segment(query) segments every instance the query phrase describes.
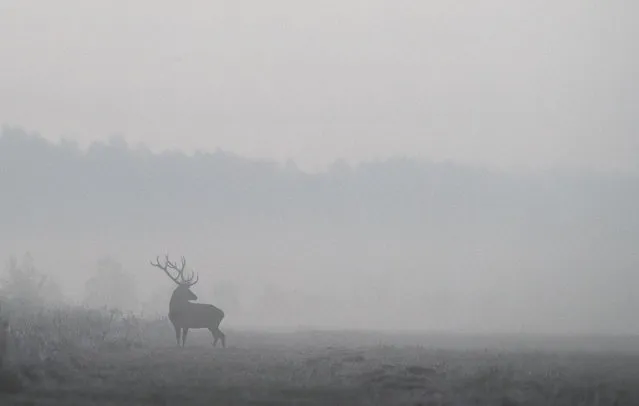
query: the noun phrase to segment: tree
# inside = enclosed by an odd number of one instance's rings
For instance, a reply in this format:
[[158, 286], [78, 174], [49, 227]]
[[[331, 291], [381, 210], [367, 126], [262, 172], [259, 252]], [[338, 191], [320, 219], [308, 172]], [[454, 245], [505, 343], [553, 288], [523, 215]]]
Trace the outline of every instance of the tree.
[[30, 253], [26, 253], [23, 258], [20, 264], [16, 257], [12, 256], [7, 264], [0, 292], [5, 299], [13, 303], [18, 303], [24, 305], [45, 305], [63, 302], [63, 296], [59, 285], [54, 278], [38, 270], [35, 266], [33, 258]]
[[130, 274], [125, 271], [121, 263], [109, 256], [100, 259], [97, 263], [96, 273], [85, 282], [85, 304], [90, 307], [103, 307], [116, 308], [122, 310], [132, 310], [136, 308], [137, 304], [137, 287], [135, 281]]

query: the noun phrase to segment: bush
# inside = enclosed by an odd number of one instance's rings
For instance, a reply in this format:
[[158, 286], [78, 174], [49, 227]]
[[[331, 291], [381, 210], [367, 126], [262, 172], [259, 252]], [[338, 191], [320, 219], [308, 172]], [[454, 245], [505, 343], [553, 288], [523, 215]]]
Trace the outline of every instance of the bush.
[[[114, 351], [146, 346], [154, 339], [170, 336], [172, 329], [167, 328], [167, 321], [162, 319], [147, 319], [132, 312], [123, 312], [118, 308], [103, 306], [71, 305], [65, 302], [54, 280], [35, 268], [31, 257], [28, 253], [20, 264], [14, 257], [9, 261], [0, 288], [0, 326], [6, 322], [9, 328], [0, 331], [0, 391], [12, 391], [21, 386], [16, 377], [28, 381], [37, 381], [47, 374], [54, 375], [62, 368], [81, 368], [93, 351]], [[101, 264], [114, 265], [102, 260]]]
[[[116, 350], [124, 350], [148, 346], [155, 339], [162, 338], [162, 331], [170, 333], [165, 320], [148, 320], [132, 313], [123, 313], [116, 309], [92, 309], [80, 306], [61, 306], [54, 308], [41, 307], [35, 311], [34, 308], [22, 308], [11, 302], [6, 302], [2, 309], [10, 325], [6, 363], [10, 368], [24, 371], [45, 363], [56, 363], [73, 364], [93, 351]], [[163, 334], [167, 339], [170, 335]]]

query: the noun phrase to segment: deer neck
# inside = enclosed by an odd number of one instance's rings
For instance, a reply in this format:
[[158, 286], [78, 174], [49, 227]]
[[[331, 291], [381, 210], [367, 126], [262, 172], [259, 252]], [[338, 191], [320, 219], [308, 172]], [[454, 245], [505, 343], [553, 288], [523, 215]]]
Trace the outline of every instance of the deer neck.
[[188, 305], [188, 301], [187, 300], [178, 298], [178, 295], [174, 292], [171, 297], [169, 305], [169, 308], [170, 312], [173, 312]]

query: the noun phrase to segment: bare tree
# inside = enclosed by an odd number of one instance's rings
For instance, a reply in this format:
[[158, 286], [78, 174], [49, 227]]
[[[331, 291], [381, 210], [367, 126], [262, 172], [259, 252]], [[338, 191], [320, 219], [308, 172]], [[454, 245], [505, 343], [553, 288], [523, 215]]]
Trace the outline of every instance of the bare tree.
[[[181, 264], [179, 267], [174, 263], [170, 261], [167, 255], [163, 264], [160, 264], [160, 260], [158, 255], [155, 263], [151, 262], [152, 266], [162, 269], [171, 280], [178, 285], [171, 297], [169, 305], [169, 319], [174, 327], [178, 347], [180, 344], [180, 331], [182, 339], [182, 347], [184, 347], [188, 331], [191, 328], [195, 329], [206, 328], [210, 331], [214, 339], [213, 346], [220, 340], [223, 347], [225, 347], [225, 334], [218, 328], [225, 315], [222, 310], [210, 304], [190, 303], [198, 297], [189, 289], [198, 282], [199, 278], [192, 271], [189, 277], [185, 278], [184, 273], [186, 265], [186, 261], [184, 257], [181, 258]], [[177, 273], [174, 277], [170, 271], [174, 271]]]
[[59, 303], [63, 301], [63, 296], [60, 287], [54, 278], [47, 274], [42, 272], [35, 267], [34, 260], [30, 253], [26, 253], [20, 264], [15, 256], [11, 257], [7, 265], [4, 277], [1, 284], [0, 294], [10, 303], [18, 304], [21, 306], [38, 306]]
[[3, 367], [6, 356], [8, 344], [9, 332], [9, 325], [8, 321], [4, 320], [0, 314], [0, 369]]

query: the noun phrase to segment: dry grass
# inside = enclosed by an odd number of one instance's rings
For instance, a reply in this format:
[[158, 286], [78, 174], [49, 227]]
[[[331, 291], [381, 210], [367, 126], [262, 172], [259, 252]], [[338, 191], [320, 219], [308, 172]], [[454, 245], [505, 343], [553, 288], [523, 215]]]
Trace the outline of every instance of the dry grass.
[[44, 405], [302, 405], [624, 405], [639, 404], [639, 356], [606, 353], [561, 353], [440, 350], [408, 346], [397, 347], [369, 344], [357, 347], [357, 339], [344, 340], [337, 346], [327, 346], [327, 341], [339, 342], [328, 336], [301, 334], [266, 334], [229, 332], [229, 349], [212, 348], [209, 335], [203, 332], [192, 334], [185, 349], [174, 347], [171, 327], [160, 322], [156, 335], [143, 346], [72, 346], [63, 354], [45, 359], [38, 363], [13, 364], [12, 368], [24, 385], [19, 393], [0, 395], [1, 404]]
[[460, 341], [451, 347], [452, 338], [422, 337], [422, 344], [430, 344], [429, 348], [417, 347], [415, 337], [341, 332], [284, 334], [228, 331], [229, 348], [212, 348], [208, 331], [191, 331], [186, 348], [176, 348], [172, 328], [167, 320], [150, 321], [105, 310], [100, 311], [77, 308], [66, 309], [10, 312], [11, 334], [6, 368], [0, 372], [0, 404], [43, 405], [393, 405], [639, 405], [639, 355], [594, 351], [569, 352], [565, 350], [527, 351], [513, 349], [500, 351], [475, 349], [478, 340]]
[[2, 368], [4, 364], [4, 361], [6, 357], [6, 353], [8, 345], [9, 335], [10, 337], [9, 325], [7, 321], [0, 318], [0, 368]]

